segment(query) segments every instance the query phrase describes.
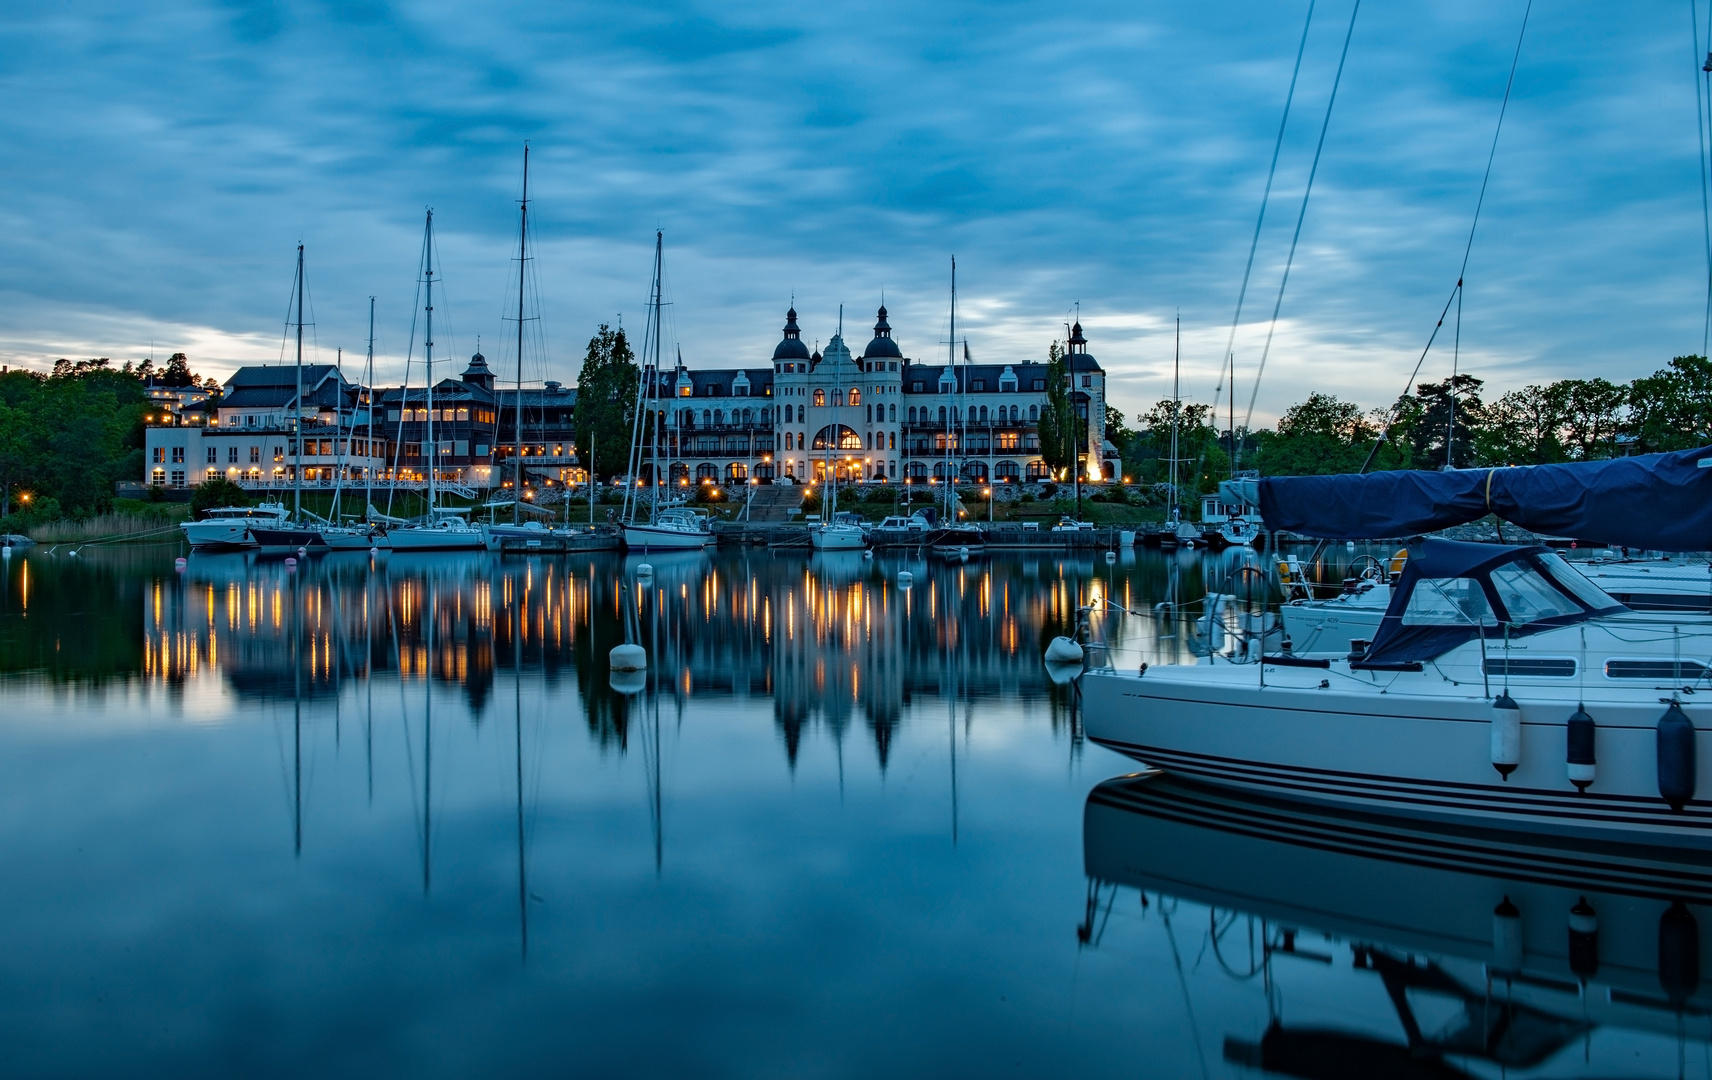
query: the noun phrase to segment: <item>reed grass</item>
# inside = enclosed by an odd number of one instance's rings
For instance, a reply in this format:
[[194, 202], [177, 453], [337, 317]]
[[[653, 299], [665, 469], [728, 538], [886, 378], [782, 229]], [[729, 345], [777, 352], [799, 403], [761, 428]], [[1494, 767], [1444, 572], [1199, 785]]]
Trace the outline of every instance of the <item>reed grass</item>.
[[81, 519], [63, 519], [36, 526], [29, 530], [30, 537], [38, 543], [86, 543], [99, 540], [120, 543], [176, 539], [179, 534], [176, 522], [158, 515], [140, 515], [112, 512]]

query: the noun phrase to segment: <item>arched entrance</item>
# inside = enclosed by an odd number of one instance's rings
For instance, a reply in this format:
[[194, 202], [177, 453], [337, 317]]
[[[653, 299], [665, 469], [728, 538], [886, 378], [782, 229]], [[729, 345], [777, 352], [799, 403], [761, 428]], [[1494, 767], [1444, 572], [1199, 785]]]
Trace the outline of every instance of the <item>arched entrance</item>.
[[811, 448], [816, 451], [837, 450], [858, 451], [864, 449], [862, 437], [854, 430], [845, 425], [828, 425], [815, 434]]

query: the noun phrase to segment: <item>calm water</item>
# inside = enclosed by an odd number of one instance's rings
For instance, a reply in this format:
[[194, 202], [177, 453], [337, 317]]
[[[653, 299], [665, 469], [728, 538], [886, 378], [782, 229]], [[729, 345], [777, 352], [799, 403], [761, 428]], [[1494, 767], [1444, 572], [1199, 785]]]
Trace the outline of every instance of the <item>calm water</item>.
[[[1551, 968], [1578, 884], [1390, 864], [1294, 842], [1266, 810], [1167, 785], [1103, 784], [1135, 766], [1081, 738], [1072, 689], [1053, 684], [1038, 658], [1083, 602], [1106, 597], [1139, 612], [1229, 589], [1242, 557], [1009, 558], [963, 564], [743, 552], [654, 557], [651, 587], [635, 585], [636, 558], [328, 557], [298, 567], [242, 556], [192, 556], [181, 573], [166, 548], [12, 558], [0, 594], [0, 1073], [10, 1076], [670, 1075], [729, 1076], [1256, 1075], [1260, 1066], [1295, 1075], [1709, 1075], [1704, 991], [1659, 970], [1668, 897], [1596, 893], [1607, 979], [1633, 992], [1576, 995], [1574, 981], [1509, 978], [1493, 895], [1527, 908], [1530, 966]], [[1109, 624], [1114, 664], [1196, 661], [1184, 624], [1145, 616]], [[627, 634], [647, 647], [653, 664], [636, 693], [614, 690], [605, 657]]]

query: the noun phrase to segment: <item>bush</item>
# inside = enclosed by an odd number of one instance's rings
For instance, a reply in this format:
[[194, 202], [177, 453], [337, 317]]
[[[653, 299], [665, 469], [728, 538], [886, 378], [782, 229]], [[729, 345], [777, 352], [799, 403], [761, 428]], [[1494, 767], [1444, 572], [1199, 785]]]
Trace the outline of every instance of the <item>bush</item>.
[[1051, 499], [1056, 497], [1058, 493], [1058, 488], [1055, 483], [1048, 482], [1040, 484], [1040, 497], [1046, 499]]
[[250, 500], [246, 492], [237, 484], [223, 477], [218, 477], [195, 486], [190, 504], [192, 514], [199, 518], [207, 511], [215, 508], [231, 506], [250, 506]]

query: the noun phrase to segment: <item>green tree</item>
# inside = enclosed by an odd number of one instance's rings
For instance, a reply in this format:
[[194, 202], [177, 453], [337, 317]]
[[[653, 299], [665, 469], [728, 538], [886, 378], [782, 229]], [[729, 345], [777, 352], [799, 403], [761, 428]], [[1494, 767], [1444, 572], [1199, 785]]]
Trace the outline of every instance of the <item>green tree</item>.
[[1627, 433], [1637, 438], [1641, 453], [1698, 448], [1712, 442], [1712, 374], [1712, 364], [1703, 356], [1689, 355], [1673, 358], [1667, 367], [1649, 376], [1633, 380], [1629, 388]]
[[[1414, 395], [1414, 408], [1400, 405], [1398, 412], [1409, 419], [1408, 431], [1413, 459], [1422, 468], [1438, 468], [1448, 463], [1460, 469], [1476, 464], [1478, 453], [1475, 433], [1484, 421], [1485, 406], [1480, 396], [1483, 380], [1460, 374], [1441, 382], [1419, 384]], [[1446, 447], [1452, 421], [1453, 404], [1455, 421], [1454, 445]], [[1393, 437], [1399, 437], [1401, 433], [1393, 431]]]
[[1136, 419], [1141, 431], [1135, 441], [1139, 453], [1146, 455], [1142, 476], [1148, 483], [1163, 483], [1169, 480], [1173, 421], [1177, 421], [1178, 483], [1185, 497], [1214, 490], [1219, 480], [1229, 475], [1230, 458], [1220, 442], [1221, 434], [1213, 422], [1211, 406], [1203, 404], [1161, 400]]
[[1046, 380], [1047, 401], [1043, 407], [1038, 429], [1041, 445], [1041, 456], [1054, 477], [1076, 464], [1079, 447], [1079, 424], [1070, 399], [1068, 366], [1065, 353], [1055, 340], [1049, 347]]
[[191, 505], [192, 512], [199, 517], [207, 510], [221, 507], [250, 505], [250, 500], [244, 489], [237, 484], [223, 477], [217, 477], [196, 486], [192, 494]]
[[192, 373], [189, 367], [187, 354], [179, 352], [171, 355], [162, 374], [162, 384], [168, 387], [182, 388], [198, 385], [199, 381], [198, 377]]
[[1565, 424], [1567, 395], [1560, 384], [1532, 385], [1504, 394], [1487, 409], [1482, 427], [1475, 435], [1479, 461], [1485, 465], [1527, 465], [1557, 462], [1566, 459], [1561, 436]]
[[1274, 432], [1258, 432], [1257, 437], [1260, 447], [1255, 459], [1257, 468], [1265, 475], [1319, 475], [1360, 471], [1379, 432], [1374, 422], [1363, 414], [1359, 406], [1331, 395], [1315, 392], [1306, 401], [1292, 406], [1281, 418]]
[[581, 462], [595, 478], [608, 478], [627, 466], [638, 385], [639, 371], [623, 328], [615, 329], [603, 323], [591, 339], [579, 374], [574, 419], [575, 437]]

